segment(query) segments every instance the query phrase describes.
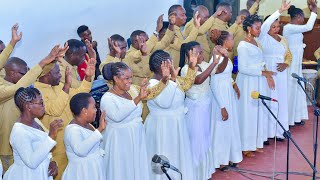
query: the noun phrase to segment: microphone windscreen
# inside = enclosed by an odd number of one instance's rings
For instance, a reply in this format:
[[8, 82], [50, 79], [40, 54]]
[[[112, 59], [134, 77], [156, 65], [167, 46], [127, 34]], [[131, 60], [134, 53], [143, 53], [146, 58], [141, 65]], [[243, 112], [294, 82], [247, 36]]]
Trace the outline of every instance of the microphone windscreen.
[[161, 159], [157, 154], [155, 154], [152, 159], [152, 162], [157, 163], [158, 163], [162, 160]]
[[253, 99], [258, 99], [260, 94], [258, 94], [260, 93], [256, 91], [252, 91], [251, 96]]

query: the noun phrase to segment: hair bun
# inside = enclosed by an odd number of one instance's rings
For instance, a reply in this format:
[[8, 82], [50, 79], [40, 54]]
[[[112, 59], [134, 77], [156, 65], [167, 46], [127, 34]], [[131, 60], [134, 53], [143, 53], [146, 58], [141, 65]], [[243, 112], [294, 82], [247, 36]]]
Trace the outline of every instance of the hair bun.
[[291, 15], [294, 11], [294, 10], [297, 8], [293, 5], [292, 4], [288, 10], [288, 14]]
[[221, 35], [221, 31], [217, 29], [212, 29], [214, 30], [211, 30], [210, 38], [213, 43], [215, 43], [217, 40]]
[[113, 63], [109, 63], [103, 66], [103, 68], [102, 73], [105, 80], [113, 80], [112, 70], [111, 72], [112, 66], [115, 64]]

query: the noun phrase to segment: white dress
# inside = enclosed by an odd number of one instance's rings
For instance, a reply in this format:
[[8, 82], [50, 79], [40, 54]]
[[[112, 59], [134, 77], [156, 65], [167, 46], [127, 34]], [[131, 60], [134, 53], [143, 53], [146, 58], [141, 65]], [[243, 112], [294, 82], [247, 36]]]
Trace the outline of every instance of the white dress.
[[256, 100], [251, 98], [251, 91], [257, 91], [261, 94], [265, 94], [267, 87], [268, 89], [266, 78], [262, 76], [262, 72], [264, 69], [265, 62], [264, 62], [262, 54], [262, 49], [250, 43], [241, 40], [237, 49], [238, 53], [238, 62], [239, 72], [236, 81], [238, 86], [241, 93], [240, 99], [238, 101], [238, 113], [239, 127], [242, 146], [242, 151], [254, 151], [258, 148], [263, 148], [263, 142], [267, 140], [267, 134], [264, 128], [267, 124], [266, 124], [268, 117], [267, 111], [260, 100]]
[[314, 24], [318, 14], [311, 12], [311, 15], [306, 25], [300, 25], [288, 24], [284, 26], [283, 31], [283, 36], [287, 39], [292, 56], [292, 61], [290, 66], [288, 70], [288, 89], [289, 119], [289, 125], [294, 125], [295, 122], [301, 122], [302, 119], [307, 120], [308, 118], [308, 114], [306, 98], [305, 94], [297, 82], [297, 80], [290, 75], [293, 73], [295, 73], [302, 77], [302, 64], [304, 49], [307, 46], [303, 42], [303, 33], [312, 30]]
[[102, 139], [102, 136], [98, 130], [92, 131], [88, 129], [82, 127], [76, 124], [70, 124], [65, 128], [64, 141], [67, 155], [68, 159], [68, 164], [62, 176], [62, 180], [73, 180], [77, 179], [86, 180], [106, 180], [106, 168], [104, 164], [103, 156], [104, 152], [100, 147], [100, 143]]
[[[210, 179], [212, 174], [215, 170], [210, 162], [209, 156], [209, 152], [211, 145], [212, 140], [211, 133], [211, 119], [212, 93], [210, 89], [210, 77], [208, 77], [202, 84], [194, 85], [188, 90], [186, 92], [185, 104], [186, 108], [191, 109], [191, 110], [187, 112], [185, 117], [187, 125], [191, 148], [193, 166], [195, 170], [194, 172], [196, 179], [201, 180], [206, 179]], [[204, 61], [202, 63], [197, 65], [201, 68], [201, 72], [198, 71], [196, 75], [199, 75], [208, 68], [210, 64]], [[186, 65], [182, 68], [181, 73], [182, 78], [187, 75], [188, 65]]]
[[[154, 154], [163, 155], [167, 157], [171, 164], [179, 169], [183, 176], [183, 180], [194, 180], [191, 151], [191, 147], [187, 130], [187, 124], [185, 118], [186, 110], [184, 104], [185, 94], [176, 83], [170, 80], [168, 84], [156, 98], [146, 101], [150, 112], [146, 119], [145, 123], [148, 155], [148, 162], [150, 162]], [[164, 175], [157, 175], [150, 170], [150, 179], [155, 180], [165, 180], [168, 178]], [[180, 174], [169, 169], [168, 173], [172, 179], [180, 180]], [[159, 81], [155, 79], [149, 79], [150, 87], [151, 87], [157, 84]]]
[[[228, 165], [229, 161], [234, 163], [238, 163], [242, 161], [242, 151], [238, 120], [237, 103], [237, 97], [232, 85], [232, 74], [233, 64], [229, 59], [226, 69], [221, 73], [215, 75], [211, 77], [211, 81], [210, 86], [214, 96], [212, 106], [213, 135], [213, 146], [214, 167], [218, 168], [222, 165]], [[222, 121], [221, 108], [226, 108], [228, 115], [228, 120]], [[223, 61], [224, 57], [220, 57], [219, 64]]]
[[3, 170], [1, 159], [0, 161], [0, 180], [2, 180], [2, 176]]
[[[129, 100], [118, 96], [109, 92], [106, 92], [101, 99], [101, 110], [106, 111], [106, 118], [108, 121], [108, 125], [103, 133], [103, 141], [102, 146], [105, 151], [104, 160], [106, 164], [106, 180], [125, 180], [129, 179], [142, 180], [149, 180], [149, 170], [151, 161], [147, 157], [147, 153], [145, 137], [145, 131], [142, 122], [141, 113], [142, 115], [142, 102], [136, 105], [133, 100]], [[138, 96], [138, 91], [132, 85], [130, 92], [135, 92], [130, 94], [133, 99]]]
[[[265, 60], [267, 68], [270, 71], [276, 72], [277, 74], [273, 76], [275, 83], [275, 90], [271, 90], [270, 88], [267, 88], [267, 94], [264, 96], [268, 96], [278, 100], [279, 104], [275, 102], [266, 101], [268, 105], [276, 116], [278, 115], [278, 119], [286, 130], [290, 129], [289, 128], [288, 119], [288, 93], [287, 80], [288, 78], [287, 69], [281, 72], [277, 71], [277, 63], [285, 63], [285, 56], [288, 48], [284, 39], [281, 37], [281, 43], [268, 34], [268, 32], [272, 24], [281, 14], [277, 11], [271, 15], [263, 24], [261, 29], [261, 33], [259, 37], [259, 40], [262, 46], [263, 50], [263, 59]], [[271, 114], [269, 114], [269, 118], [267, 123], [268, 125], [268, 137], [272, 138], [276, 136], [280, 138], [284, 138], [283, 134], [283, 130], [278, 124]], [[278, 110], [278, 105], [279, 107], [279, 113]]]
[[53, 180], [52, 176], [48, 176], [48, 169], [50, 161], [52, 156], [50, 152], [57, 143], [49, 137], [48, 133], [23, 124], [18, 122], [16, 122], [13, 127], [10, 136], [10, 143], [13, 150], [14, 162], [5, 174], [3, 180], [33, 180], [37, 179], [46, 180]]

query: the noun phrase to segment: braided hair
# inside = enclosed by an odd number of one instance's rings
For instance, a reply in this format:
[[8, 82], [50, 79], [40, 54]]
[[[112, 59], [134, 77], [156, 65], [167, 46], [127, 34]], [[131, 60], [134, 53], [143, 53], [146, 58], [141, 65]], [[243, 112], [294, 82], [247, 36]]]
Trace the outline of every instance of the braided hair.
[[180, 56], [179, 67], [181, 68], [185, 65], [186, 61], [185, 59], [187, 55], [188, 59], [189, 57], [189, 51], [193, 49], [195, 46], [199, 46], [201, 45], [197, 42], [195, 41], [191, 41], [187, 43], [183, 43], [181, 46], [180, 51]]
[[221, 31], [217, 29], [213, 29], [211, 32], [211, 40], [215, 42], [212, 42], [216, 44], [214, 45], [218, 45], [223, 46], [224, 43], [227, 38], [229, 37], [230, 33], [226, 31]]
[[303, 11], [299, 8], [297, 8], [293, 5], [292, 4], [288, 10], [288, 14], [290, 15], [291, 19], [297, 18], [299, 16], [304, 16], [304, 15]]
[[150, 71], [155, 72], [153, 73], [159, 74], [161, 71], [161, 65], [163, 61], [167, 61], [169, 58], [171, 61], [171, 57], [170, 54], [162, 50], [156, 50], [155, 53], [154, 51], [150, 57], [149, 64]]
[[25, 104], [28, 103], [32, 102], [37, 96], [41, 95], [40, 91], [37, 89], [32, 87], [28, 87], [26, 88], [20, 87], [16, 92], [14, 96], [14, 101], [17, 106], [21, 112], [23, 112]]
[[257, 22], [263, 23], [262, 22], [261, 18], [257, 15], [253, 14], [255, 15], [251, 15], [246, 18], [243, 23], [243, 30], [246, 32], [248, 32], [248, 27], [252, 27], [253, 24]]
[[114, 81], [113, 77], [116, 76], [120, 76], [123, 71], [129, 69], [130, 69], [128, 65], [122, 62], [118, 62], [114, 63], [109, 63], [103, 66], [102, 72], [104, 79], [108, 80], [112, 80]]

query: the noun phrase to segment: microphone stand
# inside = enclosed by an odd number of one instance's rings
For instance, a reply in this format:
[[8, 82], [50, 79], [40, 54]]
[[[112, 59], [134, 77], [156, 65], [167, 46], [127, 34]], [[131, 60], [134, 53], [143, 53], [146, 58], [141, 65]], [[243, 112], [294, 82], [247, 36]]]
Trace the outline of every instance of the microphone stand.
[[167, 176], [168, 180], [172, 180], [168, 174], [166, 168], [165, 170], [165, 165], [164, 167], [162, 164], [161, 169], [165, 174]]
[[318, 139], [319, 122], [320, 110], [317, 108], [315, 100], [312, 100], [308, 93], [307, 93], [305, 89], [302, 85], [300, 80], [297, 81], [299, 85], [306, 95], [309, 101], [311, 102], [314, 109], [314, 114], [316, 117], [316, 135], [314, 145], [314, 162], [313, 166], [314, 166], [313, 176], [313, 180], [317, 179], [316, 178], [316, 171], [317, 173], [316, 169], [317, 155]]
[[284, 132], [284, 137], [287, 138], [287, 157], [286, 174], [286, 180], [290, 179], [289, 178], [289, 150], [290, 146], [289, 142], [291, 141], [295, 146], [300, 153], [304, 158], [309, 165], [313, 170], [315, 173], [316, 171], [316, 169], [315, 168], [305, 155], [298, 145], [296, 143], [291, 136], [291, 135], [290, 131], [285, 129], [281, 123], [276, 117], [269, 107], [267, 105], [264, 100], [263, 98], [262, 101], [262, 102], [264, 105], [268, 110], [279, 125], [283, 130]]

